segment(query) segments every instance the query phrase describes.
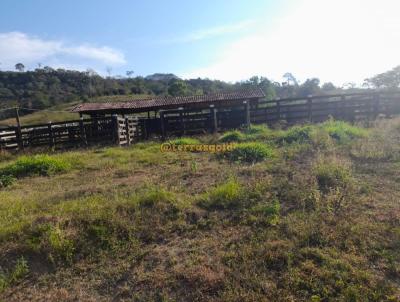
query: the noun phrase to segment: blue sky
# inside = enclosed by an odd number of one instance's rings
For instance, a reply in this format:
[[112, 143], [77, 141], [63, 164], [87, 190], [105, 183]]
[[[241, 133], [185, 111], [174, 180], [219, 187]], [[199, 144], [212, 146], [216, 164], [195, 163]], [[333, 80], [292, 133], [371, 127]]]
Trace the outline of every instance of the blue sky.
[[29, 69], [36, 68], [38, 64], [84, 70], [91, 68], [104, 75], [108, 66], [114, 75], [125, 75], [125, 70], [134, 70], [136, 75], [145, 75], [157, 72], [171, 72], [185, 78], [206, 77], [230, 81], [242, 80], [254, 75], [261, 75], [279, 81], [284, 73], [289, 71], [301, 80], [314, 76], [340, 84], [351, 81], [361, 83], [364, 78], [391, 68], [400, 64], [399, 52], [400, 22], [397, 16], [400, 7], [396, 0], [325, 0], [285, 0], [281, 1], [263, 0], [142, 1], [116, 0], [112, 1], [96, 0], [67, 1], [43, 0], [2, 0], [0, 4], [0, 70], [12, 69], [16, 62], [23, 62]]

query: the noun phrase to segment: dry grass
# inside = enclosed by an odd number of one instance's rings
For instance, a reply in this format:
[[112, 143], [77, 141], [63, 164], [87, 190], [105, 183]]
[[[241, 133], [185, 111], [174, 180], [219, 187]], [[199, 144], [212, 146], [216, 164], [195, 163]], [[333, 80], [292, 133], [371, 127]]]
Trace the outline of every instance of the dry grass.
[[[11, 185], [0, 190], [0, 276], [11, 276], [21, 258], [25, 259], [29, 271], [8, 282], [0, 294], [0, 300], [11, 301], [311, 301], [398, 301], [400, 297], [400, 213], [398, 184], [400, 180], [399, 163], [396, 151], [399, 144], [399, 120], [378, 121], [367, 132], [344, 124], [337, 124], [285, 131], [257, 128], [239, 135], [247, 140], [272, 145], [276, 150], [276, 158], [252, 164], [228, 161], [213, 154], [197, 153], [160, 153], [158, 142], [146, 142], [126, 148], [106, 148], [67, 152], [50, 155], [73, 163], [70, 169], [48, 176], [31, 176], [18, 179]], [[16, 157], [4, 154], [1, 158], [1, 167], [15, 164]], [[357, 138], [345, 139], [341, 131], [356, 134]], [[210, 137], [200, 137], [201, 141], [216, 140]], [[291, 138], [283, 143], [281, 137]]]

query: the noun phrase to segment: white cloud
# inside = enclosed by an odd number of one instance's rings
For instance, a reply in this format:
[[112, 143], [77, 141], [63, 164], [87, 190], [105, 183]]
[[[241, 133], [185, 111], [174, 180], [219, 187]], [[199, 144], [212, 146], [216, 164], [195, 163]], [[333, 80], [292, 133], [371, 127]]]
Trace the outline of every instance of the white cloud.
[[400, 63], [400, 21], [398, 14], [400, 7], [398, 0], [333, 0], [326, 1], [315, 0], [303, 0], [295, 5], [281, 18], [273, 24], [265, 24], [256, 32], [239, 39], [227, 47], [213, 63], [208, 66], [188, 72], [184, 77], [206, 77], [234, 81], [248, 78], [253, 75], [264, 75], [279, 81], [285, 72], [291, 72], [302, 80], [311, 77], [318, 77], [324, 81], [332, 81], [339, 85], [350, 81], [361, 83], [365, 78], [392, 68]]
[[245, 20], [237, 23], [231, 24], [202, 29], [192, 32], [184, 36], [168, 40], [168, 42], [173, 43], [182, 43], [198, 41], [215, 37], [228, 34], [237, 33], [247, 29], [256, 24], [255, 20]]
[[100, 47], [95, 47], [87, 44], [77, 45], [69, 45], [63, 41], [51, 40], [46, 40], [35, 37], [19, 32], [9, 32], [7, 33], [0, 33], [0, 60], [2, 69], [12, 69], [16, 63], [21, 62], [27, 65], [40, 63], [47, 64], [51, 62], [62, 60], [64, 64], [73, 66], [83, 59], [87, 59], [96, 62], [114, 66], [123, 64], [126, 62], [123, 54], [117, 50], [106, 46]]

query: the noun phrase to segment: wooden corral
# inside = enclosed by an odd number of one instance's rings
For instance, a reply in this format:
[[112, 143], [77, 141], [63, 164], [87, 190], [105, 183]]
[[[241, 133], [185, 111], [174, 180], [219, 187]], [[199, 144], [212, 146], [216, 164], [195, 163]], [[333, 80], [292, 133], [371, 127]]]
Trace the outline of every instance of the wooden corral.
[[[153, 137], [160, 137], [164, 139], [169, 136], [177, 136], [204, 133], [209, 133], [242, 127], [248, 127], [251, 123], [272, 125], [283, 120], [288, 124], [321, 122], [331, 117], [335, 119], [353, 122], [362, 119], [372, 120], [381, 115], [388, 117], [400, 113], [400, 92], [374, 92], [351, 94], [325, 95], [271, 100], [261, 100], [259, 91], [251, 94], [245, 93], [231, 93], [224, 99], [224, 94], [220, 94], [216, 97], [202, 97], [196, 96], [195, 101], [182, 106], [182, 98], [174, 99], [169, 97], [167, 102], [159, 102], [158, 115], [154, 118], [127, 115], [132, 108], [139, 105], [141, 111], [150, 109], [145, 104], [135, 105], [130, 104], [128, 111], [121, 111], [121, 104], [101, 107], [90, 107], [91, 118], [71, 121], [19, 127], [10, 127], [0, 131], [0, 149], [21, 149], [40, 146], [47, 146], [55, 148], [61, 148], [99, 144], [106, 144], [129, 145], [136, 141]], [[168, 108], [175, 102], [176, 104], [174, 109], [159, 109], [168, 103]], [[90, 111], [80, 111], [75, 108], [75, 112], [87, 113]], [[83, 110], [89, 110], [87, 106], [79, 107]], [[154, 106], [154, 100], [150, 105]]]
[[122, 118], [116, 115], [108, 117], [99, 117], [88, 119], [84, 119], [61, 122], [18, 127], [10, 127], [0, 132], [0, 150], [13, 150], [45, 146], [55, 148], [64, 148], [97, 144], [106, 144], [129, 145], [140, 138], [144, 136], [138, 128], [138, 119], [133, 117]]

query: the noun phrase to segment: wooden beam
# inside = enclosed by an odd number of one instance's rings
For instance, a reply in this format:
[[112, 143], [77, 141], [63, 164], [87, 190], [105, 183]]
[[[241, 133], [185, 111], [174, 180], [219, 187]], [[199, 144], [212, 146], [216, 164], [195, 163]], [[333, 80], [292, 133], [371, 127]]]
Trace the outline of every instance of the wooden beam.
[[15, 107], [15, 111], [17, 126], [17, 134], [16, 132], [18, 147], [21, 151], [22, 150], [24, 149], [22, 135], [20, 119], [19, 114], [19, 108], [17, 107]]
[[245, 106], [245, 124], [247, 128], [250, 128], [250, 102], [248, 101], [244, 101], [243, 103]]

